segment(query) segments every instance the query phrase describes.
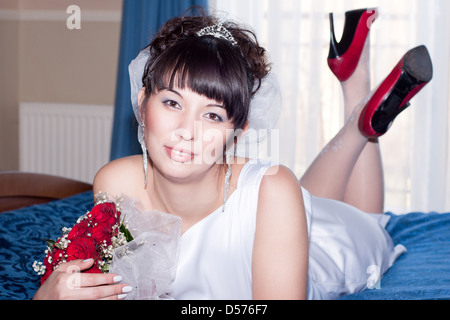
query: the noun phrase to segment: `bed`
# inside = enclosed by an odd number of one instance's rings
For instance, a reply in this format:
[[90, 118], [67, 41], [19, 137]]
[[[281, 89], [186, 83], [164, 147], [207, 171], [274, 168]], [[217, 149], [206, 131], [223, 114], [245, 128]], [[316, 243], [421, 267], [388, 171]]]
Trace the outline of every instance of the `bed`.
[[[32, 298], [39, 285], [39, 278], [31, 267], [34, 260], [42, 261], [45, 248], [44, 239], [57, 239], [61, 234], [61, 227], [71, 227], [80, 216], [93, 207], [92, 185], [55, 177], [24, 175], [17, 173], [0, 174], [0, 300], [20, 300]], [[391, 217], [386, 229], [391, 235], [394, 242], [403, 244], [409, 250], [399, 258], [373, 289], [367, 289], [363, 292], [342, 297], [342, 300], [421, 300], [450, 299], [450, 213], [432, 213], [415, 212], [404, 215], [388, 213]], [[29, 186], [31, 181], [40, 188], [36, 197], [31, 191], [17, 192], [25, 189], [17, 187], [23, 179]], [[7, 201], [10, 205], [9, 209], [5, 209]], [[21, 203], [26, 206], [19, 209]], [[34, 199], [37, 204], [31, 205]], [[16, 201], [9, 201], [14, 197]]]

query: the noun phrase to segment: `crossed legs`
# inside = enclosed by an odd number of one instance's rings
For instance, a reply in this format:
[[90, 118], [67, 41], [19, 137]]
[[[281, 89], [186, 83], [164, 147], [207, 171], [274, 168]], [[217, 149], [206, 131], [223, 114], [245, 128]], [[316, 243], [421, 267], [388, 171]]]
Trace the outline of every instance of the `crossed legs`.
[[378, 139], [369, 139], [362, 134], [358, 127], [359, 116], [370, 95], [370, 76], [369, 63], [370, 57], [368, 37], [357, 67], [353, 75], [347, 80], [341, 83], [344, 100], [345, 123], [343, 127], [337, 134], [325, 147], [313, 162], [300, 180], [301, 184], [313, 195], [343, 201], [356, 207], [366, 212], [377, 213], [384, 213], [384, 184], [382, 163]]

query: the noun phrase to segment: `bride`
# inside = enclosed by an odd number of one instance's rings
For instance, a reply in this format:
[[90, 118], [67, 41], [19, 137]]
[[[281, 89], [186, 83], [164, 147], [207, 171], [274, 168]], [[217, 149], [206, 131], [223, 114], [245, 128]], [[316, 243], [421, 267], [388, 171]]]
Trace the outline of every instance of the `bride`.
[[[287, 168], [279, 164], [245, 158], [250, 132], [256, 128], [270, 130], [279, 110], [278, 87], [265, 53], [252, 33], [231, 22], [220, 22], [214, 16], [178, 17], [167, 22], [152, 41], [130, 65], [133, 106], [139, 124], [138, 137], [144, 154], [115, 160], [103, 167], [94, 178], [94, 193], [105, 192], [110, 195], [122, 195], [135, 199], [142, 214], [156, 210], [181, 218], [181, 233], [178, 262], [170, 296], [176, 299], [332, 299], [372, 287], [405, 249], [402, 245], [395, 246], [384, 228], [389, 218], [383, 214], [383, 179], [378, 137], [386, 132], [390, 124], [407, 103], [431, 78], [431, 63], [424, 47], [418, 47], [408, 52], [374, 93], [370, 96], [369, 69], [368, 22], [375, 10], [356, 10], [347, 13], [345, 30], [341, 42], [332, 41], [328, 61], [331, 69], [341, 82], [345, 101], [346, 123], [338, 134], [323, 150], [300, 180]], [[33, 299], [124, 299], [135, 288], [124, 282], [121, 274], [80, 274], [79, 286], [76, 291], [66, 285], [71, 266], [86, 270], [92, 266], [93, 259], [65, 262], [55, 270], [36, 293]]]

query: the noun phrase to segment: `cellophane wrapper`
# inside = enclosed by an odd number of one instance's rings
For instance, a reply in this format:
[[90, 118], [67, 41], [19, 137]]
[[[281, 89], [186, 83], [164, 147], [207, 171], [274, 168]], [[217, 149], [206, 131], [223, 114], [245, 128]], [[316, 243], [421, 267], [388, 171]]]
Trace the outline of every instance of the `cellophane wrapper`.
[[136, 208], [136, 203], [130, 199], [122, 198], [121, 207], [123, 222], [133, 237], [132, 241], [114, 250], [113, 259], [111, 263], [109, 272], [123, 276], [122, 283], [130, 285], [133, 289], [125, 298], [131, 300], [149, 300], [172, 299], [170, 294], [176, 273], [181, 232], [181, 219], [176, 216], [157, 211], [142, 211]]

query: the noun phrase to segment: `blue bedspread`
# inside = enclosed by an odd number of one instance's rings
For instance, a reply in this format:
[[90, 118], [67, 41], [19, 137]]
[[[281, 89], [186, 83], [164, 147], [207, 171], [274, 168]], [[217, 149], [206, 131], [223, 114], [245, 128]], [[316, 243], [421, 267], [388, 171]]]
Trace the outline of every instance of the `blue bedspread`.
[[[402, 255], [385, 275], [376, 289], [366, 290], [360, 293], [343, 297], [343, 299], [393, 299], [397, 300], [412, 299], [450, 299], [450, 213], [443, 214], [429, 213], [412, 213], [405, 215], [397, 215], [393, 214], [387, 228], [395, 243], [402, 243], [409, 251]], [[0, 299], [28, 299], [32, 297], [39, 286], [39, 278], [32, 268], [32, 264], [35, 260], [42, 261], [44, 257], [45, 243], [43, 239], [57, 239], [61, 234], [61, 228], [73, 226], [78, 218], [93, 207], [93, 198], [91, 193], [87, 192], [65, 199], [21, 209], [16, 211], [0, 214]]]

